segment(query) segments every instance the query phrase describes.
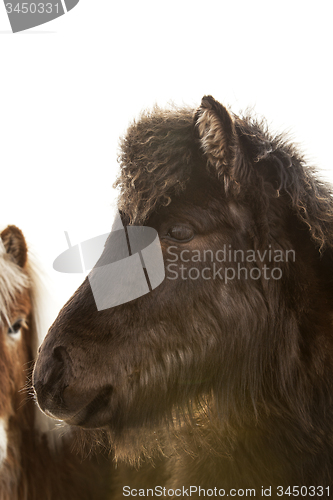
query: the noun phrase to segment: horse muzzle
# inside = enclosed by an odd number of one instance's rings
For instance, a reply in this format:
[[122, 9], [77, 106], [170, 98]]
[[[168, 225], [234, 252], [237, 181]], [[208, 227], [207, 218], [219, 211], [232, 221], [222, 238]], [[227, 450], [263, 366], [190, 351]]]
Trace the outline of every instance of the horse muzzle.
[[91, 388], [83, 392], [78, 383], [77, 378], [73, 375], [72, 362], [69, 354], [67, 350], [64, 346], [57, 346], [53, 348], [51, 356], [45, 354], [45, 349], [42, 349], [36, 363], [33, 374], [33, 386], [36, 396], [37, 402], [41, 410], [50, 417], [65, 421], [70, 424], [74, 425], [98, 427], [98, 421], [95, 416], [107, 408], [113, 390], [112, 386], [95, 389]]

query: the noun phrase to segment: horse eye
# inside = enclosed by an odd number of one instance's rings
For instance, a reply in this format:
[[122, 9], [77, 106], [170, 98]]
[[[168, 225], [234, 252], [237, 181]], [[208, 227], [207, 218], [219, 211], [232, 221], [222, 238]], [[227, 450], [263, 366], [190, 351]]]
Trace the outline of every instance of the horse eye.
[[181, 225], [176, 225], [172, 227], [171, 227], [166, 235], [173, 239], [179, 241], [189, 241], [194, 237], [194, 233], [193, 229], [187, 226]]
[[22, 325], [23, 320], [19, 319], [21, 320], [18, 320], [12, 325], [8, 328], [8, 334], [13, 335], [19, 333], [20, 330]]

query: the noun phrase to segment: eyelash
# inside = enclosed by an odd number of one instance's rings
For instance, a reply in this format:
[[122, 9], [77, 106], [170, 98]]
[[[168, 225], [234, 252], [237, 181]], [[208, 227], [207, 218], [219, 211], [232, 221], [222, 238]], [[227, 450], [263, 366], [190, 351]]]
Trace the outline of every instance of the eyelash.
[[[177, 224], [168, 229], [167, 236], [167, 237], [173, 240], [173, 241], [182, 242], [187, 242], [193, 239], [194, 235], [194, 232], [192, 228], [184, 225], [178, 224], [177, 226]], [[171, 234], [174, 229], [178, 229], [176, 228], [180, 229], [180, 234], [183, 229], [184, 231], [188, 233], [189, 237], [183, 238], [178, 238], [174, 236]]]
[[19, 319], [12, 325], [8, 328], [8, 333], [9, 335], [13, 335], [18, 334], [23, 325], [24, 326], [25, 326], [25, 322], [23, 319]]

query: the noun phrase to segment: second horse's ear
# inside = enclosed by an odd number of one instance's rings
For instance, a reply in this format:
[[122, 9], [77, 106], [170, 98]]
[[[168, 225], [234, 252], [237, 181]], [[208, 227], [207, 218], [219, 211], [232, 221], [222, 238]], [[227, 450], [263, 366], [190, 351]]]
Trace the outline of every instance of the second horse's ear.
[[2, 231], [0, 235], [2, 242], [7, 254], [11, 256], [13, 261], [18, 265], [23, 268], [27, 261], [27, 255], [28, 253], [26, 241], [22, 232], [19, 228], [13, 225], [10, 225]]

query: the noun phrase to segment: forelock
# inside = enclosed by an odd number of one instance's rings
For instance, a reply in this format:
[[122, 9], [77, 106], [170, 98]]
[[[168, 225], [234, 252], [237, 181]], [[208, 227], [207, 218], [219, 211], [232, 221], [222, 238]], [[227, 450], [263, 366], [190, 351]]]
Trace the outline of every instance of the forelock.
[[29, 278], [21, 268], [12, 261], [10, 256], [4, 252], [0, 252], [0, 326], [4, 321], [7, 325], [7, 318], [9, 317], [11, 309], [15, 301], [16, 296], [29, 288]]
[[160, 206], [165, 206], [169, 204], [172, 196], [176, 195], [184, 190], [190, 178], [193, 164], [193, 157], [196, 153], [196, 145], [194, 139], [193, 110], [184, 108], [176, 108], [165, 110], [155, 107], [153, 111], [143, 113], [138, 121], [134, 122], [129, 128], [120, 145], [121, 151], [119, 157], [121, 172], [114, 186], [121, 188], [118, 203], [119, 209], [128, 216], [131, 223], [142, 223], [155, 210]]

